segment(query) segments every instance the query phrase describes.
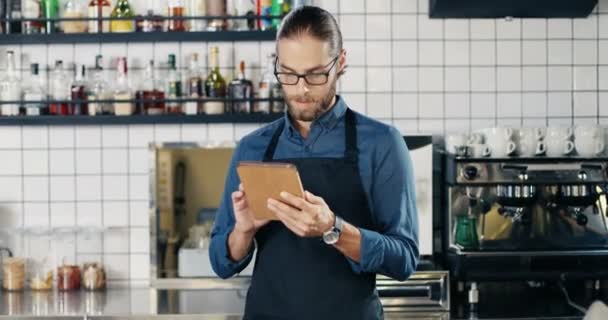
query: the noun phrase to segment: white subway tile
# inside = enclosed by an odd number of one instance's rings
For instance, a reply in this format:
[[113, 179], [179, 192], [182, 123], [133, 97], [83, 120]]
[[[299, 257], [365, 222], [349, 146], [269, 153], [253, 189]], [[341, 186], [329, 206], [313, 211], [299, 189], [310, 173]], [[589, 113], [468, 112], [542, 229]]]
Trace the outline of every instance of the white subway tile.
[[147, 148], [149, 145], [149, 143], [154, 141], [154, 126], [150, 125], [129, 125], [129, 147], [138, 147]]
[[599, 89], [602, 90], [608, 90], [608, 67], [602, 66], [597, 68], [599, 69]]
[[521, 90], [522, 86], [522, 69], [518, 67], [497, 67], [497, 91], [517, 91]]
[[167, 65], [168, 61], [168, 55], [173, 53], [176, 57], [176, 67], [180, 68], [182, 67], [181, 62], [179, 58], [181, 57], [180, 48], [179, 42], [163, 42], [161, 43], [154, 43], [154, 59], [157, 66]]
[[445, 27], [444, 26], [445, 33], [445, 39], [469, 39], [469, 21], [464, 19], [444, 19]]
[[0, 157], [2, 165], [0, 165], [0, 175], [21, 175], [22, 169], [22, 155], [20, 150], [0, 150]]
[[102, 202], [77, 202], [77, 218], [79, 226], [89, 226], [102, 227]]
[[[599, 37], [603, 39], [604, 39], [608, 38], [608, 15], [604, 14], [600, 14], [599, 17]], [[608, 4], [601, 4], [604, 8], [608, 7]]]
[[139, 173], [143, 174], [147, 174], [150, 167], [150, 163], [152, 160], [153, 154], [147, 149], [129, 149], [129, 173], [133, 174], [137, 174]]
[[148, 202], [140, 201], [131, 201], [130, 204], [130, 213], [129, 224], [132, 226], [145, 227], [149, 227], [150, 224]]
[[48, 145], [48, 128], [44, 126], [23, 126], [23, 148], [46, 148]]
[[373, 1], [364, 1], [366, 5], [366, 11], [369, 13], [390, 13], [391, 11], [391, 0], [377, 0]]
[[38, 63], [41, 69], [47, 67], [47, 53], [48, 45], [40, 45], [36, 44], [34, 45], [21, 45], [21, 52], [23, 56], [23, 62], [32, 63]]
[[444, 103], [442, 94], [419, 94], [419, 118], [440, 118], [444, 117]]
[[391, 91], [392, 85], [391, 68], [377, 67], [369, 67], [367, 70], [367, 92], [384, 92]]
[[470, 78], [469, 73], [470, 69], [465, 67], [450, 67], [445, 69], [445, 91], [470, 91]]
[[445, 122], [445, 134], [458, 133], [468, 133], [470, 130], [470, 120], [468, 119], [460, 119], [454, 120], [450, 119], [446, 119]]
[[572, 90], [572, 67], [548, 67], [548, 80], [549, 84], [548, 89], [551, 90]]
[[60, 126], [54, 127], [52, 125], [49, 129], [49, 136], [50, 148], [74, 148], [74, 142], [75, 138], [74, 133], [74, 127], [68, 126]]
[[485, 39], [490, 40], [496, 38], [496, 24], [495, 20], [489, 19], [470, 19], [471, 31], [471, 39]]
[[364, 66], [366, 62], [366, 46], [364, 41], [351, 40], [349, 41], [344, 41], [344, 48], [347, 52], [347, 64], [353, 66]]
[[548, 116], [550, 117], [554, 116], [559, 117], [568, 117], [572, 116], [572, 96], [571, 92], [550, 92], [548, 95]]
[[574, 92], [573, 95], [574, 108], [573, 109], [575, 118], [576, 117], [586, 116], [595, 117], [598, 115], [598, 96], [597, 92]]
[[76, 174], [101, 174], [101, 149], [76, 149]]
[[522, 18], [523, 38], [526, 39], [542, 39], [546, 38], [547, 34], [547, 19], [531, 18], [523, 19]]
[[470, 95], [467, 93], [449, 93], [445, 95], [445, 114], [446, 118], [461, 118], [470, 116]]
[[608, 40], [600, 40], [599, 43], [599, 63], [603, 65], [608, 64]]
[[418, 64], [418, 43], [415, 41], [393, 41], [393, 66], [413, 66]]
[[[259, 128], [259, 124], [235, 124], [234, 129], [234, 137], [235, 141], [239, 141], [240, 140], [245, 136], [251, 133]], [[205, 141], [203, 140], [198, 140], [201, 141]]]
[[391, 55], [392, 53], [391, 46], [391, 42], [387, 41], [375, 41], [371, 42], [367, 42], [366, 48], [367, 56], [367, 66], [387, 66], [391, 64], [392, 59]]
[[[150, 259], [148, 254], [130, 254], [130, 279], [148, 279], [150, 276]], [[148, 310], [143, 310], [141, 311], [145, 312]], [[143, 297], [137, 297], [140, 299]]]
[[24, 202], [24, 227], [46, 227], [50, 226], [49, 207], [49, 203], [34, 203]]
[[49, 157], [50, 158], [49, 165], [49, 171], [51, 175], [56, 174], [73, 174], [75, 169], [74, 160], [75, 157], [74, 150], [49, 150]]
[[405, 135], [410, 134], [414, 134], [418, 133], [418, 121], [416, 120], [394, 120], [394, 126], [399, 130], [401, 134]]
[[418, 94], [393, 94], [393, 108], [392, 112], [394, 118], [416, 118], [418, 114]]
[[102, 179], [103, 187], [103, 200], [128, 200], [128, 180], [126, 175], [104, 175]]
[[21, 177], [0, 177], [0, 201], [7, 202], [13, 201], [13, 202], [17, 201], [21, 201], [23, 193], [22, 191], [23, 185]]
[[181, 141], [181, 136], [180, 129], [181, 129], [179, 125], [156, 125], [154, 131], [155, 136], [154, 141], [158, 143], [165, 142], [177, 142]]
[[345, 15], [341, 16], [339, 21], [343, 36], [344, 40], [359, 40], [364, 39], [365, 35], [365, 30], [366, 24], [364, 15]]
[[520, 41], [497, 41], [497, 65], [517, 65], [521, 64], [522, 50]]
[[101, 176], [76, 176], [76, 196], [78, 201], [98, 201], [102, 199], [102, 192], [101, 194], [102, 186], [102, 180]]
[[522, 117], [522, 98], [520, 93], [498, 93], [497, 98], [497, 117]]
[[[101, 44], [98, 43], [94, 44], [86, 44], [80, 43], [74, 45], [75, 59], [77, 62], [85, 64], [85, 65], [93, 67], [95, 64], [95, 59], [98, 54], [101, 54]], [[110, 57], [104, 57], [104, 59], [108, 59]]]
[[600, 112], [600, 116], [608, 116], [608, 108], [604, 107], [604, 106], [608, 105], [608, 92], [600, 92], [599, 95]]
[[367, 97], [368, 102], [368, 116], [378, 119], [383, 118], [391, 118], [392, 113], [392, 109], [391, 96], [389, 93], [383, 93], [377, 94], [369, 93]]
[[471, 98], [471, 118], [493, 118], [496, 114], [496, 100], [495, 95], [487, 93], [472, 93]]
[[149, 192], [150, 186], [149, 176], [147, 175], [133, 175], [129, 176], [129, 186], [130, 190], [129, 195], [129, 200], [148, 200], [150, 196]]
[[598, 86], [597, 79], [597, 67], [586, 67], [574, 66], [574, 90], [597, 90]]
[[76, 184], [75, 177], [54, 176], [50, 176], [50, 201], [74, 201], [76, 197], [75, 182]]
[[6, 126], [4, 127], [0, 127], [0, 149], [17, 149], [21, 148], [22, 141], [21, 136], [21, 128], [18, 126]]
[[478, 66], [482, 65], [485, 66], [490, 66], [496, 64], [496, 43], [493, 41], [471, 41], [471, 64]]
[[572, 125], [575, 126], [580, 125], [584, 125], [597, 124], [597, 120], [596, 117], [574, 117], [572, 118], [573, 122]]
[[597, 15], [592, 14], [585, 18], [577, 18], [573, 19], [573, 34], [574, 38], [579, 39], [596, 39], [598, 36], [598, 27], [597, 22], [598, 24]]
[[[258, 67], [262, 66], [261, 62], [262, 63], [260, 55], [260, 44], [256, 42], [245, 42], [241, 43], [235, 43], [234, 51], [235, 55], [235, 63], [240, 63], [241, 60], [245, 61], [246, 66], [251, 67]], [[199, 54], [199, 61], [204, 59], [205, 55], [205, 51], [202, 51], [202, 54]], [[206, 46], [202, 45], [201, 50], [207, 50]], [[205, 62], [205, 66], [207, 65]], [[201, 46], [201, 44], [198, 45]]]
[[76, 126], [76, 148], [94, 148], [101, 147], [101, 126]]
[[547, 90], [547, 67], [523, 67], [523, 91], [543, 91]]
[[49, 171], [48, 164], [49, 166], [48, 153], [46, 150], [23, 150], [23, 173], [26, 175], [34, 175], [36, 174], [41, 175], [47, 175]]
[[4, 228], [10, 228], [21, 227], [23, 224], [23, 205], [20, 203], [3, 203], [0, 207], [0, 225]]
[[340, 0], [340, 6], [339, 4], [340, 12], [341, 13], [364, 13], [365, 11], [365, 0]]
[[53, 227], [63, 227], [74, 226], [76, 221], [75, 203], [71, 202], [67, 202], [65, 203], [50, 203], [50, 225]]
[[423, 0], [418, 0], [418, 13], [422, 13], [426, 14], [423, 16], [428, 16], [429, 10], [429, 1]]
[[48, 201], [49, 197], [49, 193], [50, 183], [48, 177], [24, 177], [23, 180], [24, 201]]
[[402, 68], [396, 67], [392, 69], [393, 75], [393, 89], [397, 91], [414, 91], [418, 90], [418, 68], [414, 67], [408, 68]]
[[349, 92], [365, 92], [365, 69], [358, 67], [349, 68], [344, 76], [339, 79], [342, 84], [342, 90]]
[[509, 19], [511, 20], [503, 19], [497, 19], [496, 26], [496, 33], [498, 39], [521, 39], [522, 35], [521, 26], [521, 19]]
[[423, 92], [426, 91], [444, 91], [443, 78], [443, 68], [433, 67], [425, 67], [423, 68], [419, 68], [419, 72], [418, 76], [419, 82], [419, 90]]
[[573, 122], [571, 118], [548, 118], [548, 126], [569, 126], [573, 125]]
[[131, 252], [136, 253], [150, 253], [150, 230], [147, 228], [130, 228], [130, 236]]
[[49, 67], [54, 67], [56, 60], [62, 60], [64, 67], [69, 66], [74, 63], [74, 44], [54, 44], [49, 46], [48, 47], [48, 61]]
[[365, 113], [366, 103], [366, 95], [362, 93], [346, 93], [348, 94], [341, 95], [341, 97], [347, 104], [353, 110], [364, 114]]
[[[213, 46], [218, 46], [220, 54], [219, 55], [219, 60], [218, 60], [220, 68], [227, 68], [230, 70], [234, 70], [236, 66], [234, 65], [233, 56], [234, 47], [232, 42], [217, 42], [209, 46], [210, 49]], [[270, 52], [275, 52], [275, 45], [273, 44], [269, 47], [273, 50]], [[186, 61], [182, 61], [182, 66], [186, 67]], [[183, 52], [182, 48], [182, 56], [186, 56], [187, 52]], [[262, 54], [264, 54], [264, 46], [262, 46]], [[262, 55], [263, 58], [265, 55]]]
[[523, 59], [522, 63], [525, 65], [543, 65], [547, 64], [547, 42], [543, 40], [535, 40], [533, 41], [523, 41], [522, 50], [523, 55]]
[[524, 122], [521, 124], [525, 127], [546, 127], [547, 123], [547, 122], [546, 118], [523, 118], [522, 121]]
[[548, 38], [553, 39], [568, 39], [572, 38], [572, 32], [573, 28], [571, 19], [547, 19], [548, 27]]
[[515, 119], [513, 118], [498, 118], [497, 120], [497, 124], [498, 126], [511, 127], [518, 127], [522, 126], [522, 119], [520, 118]]
[[471, 130], [475, 130], [492, 127], [496, 125], [496, 119], [492, 118], [488, 118], [486, 119], [472, 119], [471, 122]]
[[524, 117], [547, 117], [547, 93], [523, 93], [522, 98], [522, 111]]
[[420, 119], [419, 122], [418, 129], [419, 133], [428, 134], [438, 135], [442, 135], [444, 134], [443, 127], [444, 121], [442, 120], [438, 120]]
[[445, 64], [449, 66], [464, 66], [469, 65], [470, 54], [469, 53], [470, 51], [469, 42], [461, 41], [449, 41], [445, 43]]
[[471, 70], [471, 87], [472, 91], [492, 91], [496, 90], [496, 73], [495, 68], [489, 67], [472, 67]]
[[334, 14], [338, 13], [339, 4], [339, 0], [315, 0], [314, 5], [316, 5]]
[[130, 270], [129, 259], [128, 255], [122, 254], [104, 254], [103, 257], [105, 263], [107, 276], [107, 280], [129, 280]]
[[573, 45], [571, 41], [561, 40], [550, 40], [548, 43], [548, 63], [551, 65], [569, 65], [573, 63]]
[[573, 44], [574, 44], [574, 65], [598, 65], [598, 48], [596, 40], [575, 40]]
[[443, 19], [430, 19], [424, 15], [419, 15], [418, 24], [418, 37], [421, 39], [443, 39]]
[[127, 57], [127, 43], [101, 43], [101, 53], [103, 56], [105, 65], [113, 69], [117, 67], [117, 59], [121, 57]]
[[107, 148], [108, 147], [126, 147], [128, 142], [127, 133], [127, 126], [102, 126], [102, 133], [103, 147]]
[[154, 59], [154, 45], [151, 43], [127, 43], [127, 55], [129, 67], [133, 69], [138, 69], [146, 67], [149, 61]]
[[[85, 254], [79, 253], [77, 253], [76, 260], [77, 258], [77, 263], [80, 265], [84, 265], [85, 263], [89, 263], [102, 261], [102, 257], [103, 257], [102, 253], [93, 254], [83, 253]], [[80, 245], [80, 243], [77, 244]]]
[[104, 253], [128, 253], [130, 244], [129, 229], [127, 228], [112, 228], [105, 231], [104, 234]]
[[101, 254], [104, 250], [103, 242], [104, 234], [104, 230], [101, 228], [93, 226], [85, 226], [81, 231], [77, 233], [77, 239], [78, 243], [76, 252], [82, 255], [86, 254], [91, 255], [96, 255]]
[[103, 204], [103, 222], [105, 227], [127, 227], [129, 222], [129, 209], [128, 202], [122, 201], [118, 202], [112, 201], [105, 201]]
[[418, 28], [417, 19], [416, 15], [394, 15], [392, 22], [392, 35], [393, 39], [408, 39], [410, 40], [418, 38]]
[[102, 156], [102, 166], [104, 174], [126, 174], [128, 171], [128, 149], [103, 149]]
[[365, 34], [366, 38], [379, 40], [391, 38], [391, 20], [389, 15], [368, 15], [366, 18], [366, 32]]
[[417, 4], [418, 4], [416, 0], [392, 0], [392, 8], [393, 12], [398, 13], [416, 13], [418, 9]]
[[227, 142], [234, 141], [234, 128], [233, 124], [209, 124], [209, 141], [216, 142]]

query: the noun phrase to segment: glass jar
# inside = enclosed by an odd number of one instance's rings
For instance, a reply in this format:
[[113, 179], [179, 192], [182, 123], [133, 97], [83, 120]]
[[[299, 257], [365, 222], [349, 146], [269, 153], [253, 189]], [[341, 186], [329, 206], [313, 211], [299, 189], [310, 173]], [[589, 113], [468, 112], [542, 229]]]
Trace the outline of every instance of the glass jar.
[[[65, 18], [75, 18], [82, 19], [87, 17], [86, 9], [84, 5], [81, 0], [68, 0], [64, 5], [62, 17]], [[84, 20], [74, 20], [70, 21], [62, 21], [62, 28], [65, 33], [86, 33], [88, 29], [88, 21]]]
[[3, 260], [3, 289], [10, 291], [18, 291], [23, 290], [25, 282], [25, 259], [18, 257], [11, 257]]
[[36, 291], [41, 290], [51, 290], [53, 287], [53, 269], [51, 243], [51, 234], [49, 229], [35, 228], [34, 229], [30, 229], [25, 233], [26, 249], [26, 254], [28, 258], [28, 262], [29, 288]]
[[461, 246], [465, 249], [469, 250], [473, 249], [477, 249], [479, 245], [479, 241], [477, 231], [477, 225], [475, 216], [466, 215], [457, 216], [455, 235], [455, 243]]
[[58, 282], [58, 290], [63, 291], [79, 290], [81, 283], [81, 274], [79, 266], [75, 265], [62, 265], [57, 268]]
[[82, 284], [85, 289], [90, 290], [98, 290], [105, 289], [106, 283], [106, 276], [104, 268], [99, 263], [94, 262], [90, 263], [84, 263], [82, 270]]
[[76, 241], [77, 233], [76, 229], [70, 228], [60, 228], [53, 231], [53, 238], [55, 255], [57, 278], [57, 285], [58, 289], [63, 291], [72, 290], [80, 289], [81, 276], [80, 269], [76, 261]]

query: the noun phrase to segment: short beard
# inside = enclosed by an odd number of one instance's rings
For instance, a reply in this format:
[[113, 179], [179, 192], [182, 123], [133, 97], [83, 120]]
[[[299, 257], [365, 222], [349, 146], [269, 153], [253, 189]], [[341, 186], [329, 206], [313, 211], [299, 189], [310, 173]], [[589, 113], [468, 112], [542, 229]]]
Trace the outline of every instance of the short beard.
[[296, 100], [310, 97], [293, 95], [287, 97], [286, 102], [288, 109], [289, 114], [293, 120], [301, 121], [310, 122], [314, 121], [318, 119], [324, 114], [330, 110], [332, 106], [332, 101], [336, 94], [336, 85], [337, 81], [334, 81], [330, 87], [328, 94], [320, 100], [314, 100], [313, 103], [315, 104], [313, 110], [304, 110], [300, 111], [293, 107], [291, 103]]

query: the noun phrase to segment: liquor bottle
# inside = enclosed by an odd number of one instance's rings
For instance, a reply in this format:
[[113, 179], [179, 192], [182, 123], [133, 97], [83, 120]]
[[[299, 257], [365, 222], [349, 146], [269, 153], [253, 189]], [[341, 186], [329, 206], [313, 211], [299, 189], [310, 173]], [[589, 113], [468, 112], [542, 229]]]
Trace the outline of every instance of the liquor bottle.
[[271, 112], [276, 113], [281, 113], [285, 111], [285, 104], [283, 100], [283, 94], [282, 87], [274, 75], [274, 68], [276, 61], [276, 54], [272, 52], [267, 58], [267, 69], [271, 74], [269, 78], [270, 82], [270, 99], [272, 99], [271, 104]]
[[43, 101], [46, 100], [45, 92], [42, 84], [42, 80], [39, 74], [39, 64], [34, 63], [30, 65], [30, 71], [31, 73], [28, 81], [23, 90], [23, 97], [24, 105], [23, 110], [19, 113], [29, 116], [48, 115], [48, 108]]
[[[107, 0], [91, 0], [88, 7], [88, 18], [109, 18], [112, 12], [111, 3]], [[88, 32], [93, 33], [103, 32], [105, 33], [110, 32], [110, 20], [89, 20]]]
[[[169, 69], [167, 91], [166, 89], [168, 99], [178, 99], [182, 97], [182, 84], [181, 75], [176, 68], [176, 56], [173, 54], [169, 54], [169, 64], [168, 62]], [[175, 101], [166, 103], [167, 109], [167, 113], [182, 113], [182, 106], [180, 102]]]
[[164, 113], [165, 105], [164, 101], [165, 97], [164, 91], [159, 89], [158, 83], [155, 77], [154, 61], [150, 60], [144, 72], [144, 79], [139, 90], [136, 91], [136, 99], [138, 100], [136, 106], [136, 114], [158, 115]]
[[86, 66], [84, 65], [76, 66], [74, 69], [75, 77], [75, 81], [71, 85], [71, 102], [72, 100], [71, 108], [74, 115], [89, 115], [88, 106], [86, 101], [88, 96], [88, 86], [86, 80]]
[[[37, 19], [42, 17], [41, 12], [41, 4], [39, 0], [23, 0], [22, 7], [22, 14], [23, 18], [28, 19]], [[27, 34], [37, 34], [41, 33], [42, 27], [42, 21], [23, 21], [22, 26], [22, 33]]]
[[[47, 19], [55, 19], [59, 18], [60, 8], [59, 0], [41, 0], [43, 17]], [[47, 20], [45, 24], [45, 32], [48, 34], [60, 32], [59, 25], [56, 21]]]
[[[111, 18], [134, 18], [134, 13], [130, 5], [128, 0], [118, 0], [111, 14]], [[110, 26], [111, 32], [116, 33], [132, 32], [135, 30], [134, 25], [134, 20], [111, 20]]]
[[241, 60], [238, 71], [237, 76], [232, 82], [231, 80], [228, 90], [228, 95], [229, 99], [245, 99], [245, 101], [233, 101], [229, 102], [230, 108], [226, 108], [234, 113], [248, 113], [252, 112], [252, 103], [250, 99], [253, 97], [253, 83], [245, 78], [245, 62]]
[[[205, 83], [205, 89], [206, 97], [209, 98], [222, 99], [226, 97], [226, 83], [221, 74], [219, 68], [219, 47], [215, 46], [211, 48], [210, 55], [210, 62], [211, 70]], [[204, 103], [204, 112], [207, 114], [223, 114], [225, 107], [223, 101], [209, 101]]]
[[[198, 54], [193, 53], [190, 58], [188, 70], [188, 98], [199, 98], [203, 97], [203, 80], [201, 76], [198, 61]], [[184, 114], [191, 115], [198, 114], [200, 109], [200, 102], [196, 101], [190, 101], [185, 103], [185, 107]]]
[[258, 101], [255, 108], [255, 112], [260, 113], [270, 113], [272, 105], [271, 102], [266, 99], [271, 99], [271, 93], [274, 75], [274, 56], [271, 54], [267, 56], [267, 60], [264, 72], [260, 81], [258, 89], [258, 98], [267, 100]]
[[5, 101], [11, 101], [18, 102], [21, 98], [21, 92], [20, 81], [14, 59], [14, 51], [7, 51], [6, 56], [7, 69], [0, 81], [0, 102], [2, 102], [0, 110], [0, 114], [3, 116], [11, 116], [19, 114], [19, 103], [14, 103], [6, 104]]
[[10, 33], [15, 34], [19, 34], [22, 32], [21, 27], [21, 23], [20, 19], [22, 18], [21, 9], [22, 5], [21, 0], [11, 0], [7, 2], [7, 14], [10, 19], [14, 19], [8, 23], [9, 25]]
[[[65, 18], [76, 18], [81, 19], [87, 16], [86, 15], [85, 9], [82, 4], [79, 0], [69, 0], [65, 3], [62, 15], [64, 19]], [[75, 21], [62, 21], [61, 25], [64, 33], [83, 33], [87, 32], [88, 23], [84, 20], [79, 20]]]
[[96, 55], [95, 68], [93, 74], [93, 81], [91, 82], [90, 89], [88, 92], [88, 99], [89, 103], [88, 107], [89, 115], [97, 115], [112, 114], [112, 104], [105, 102], [97, 102], [101, 100], [108, 100], [111, 96], [105, 77], [103, 66], [102, 55]]
[[55, 62], [55, 67], [50, 76], [51, 80], [50, 87], [50, 93], [52, 101], [49, 108], [49, 114], [54, 115], [70, 115], [70, 106], [68, 102], [70, 92], [69, 85], [70, 82], [64, 68], [62, 59]]
[[[171, 18], [175, 17], [180, 18], [184, 16], [185, 8], [183, 0], [168, 0], [168, 12], [167, 17]], [[168, 19], [168, 31], [186, 31], [186, 21], [181, 19]]]
[[254, 30], [256, 29], [257, 21], [255, 18], [256, 14], [256, 5], [254, 0], [235, 0], [230, 14], [236, 16], [246, 16], [251, 17], [246, 19], [237, 19], [233, 20], [232, 29], [234, 30], [241, 31]]
[[[226, 4], [226, 0], [206, 0], [206, 12], [208, 16], [226, 16], [227, 14]], [[208, 31], [221, 31], [227, 29], [227, 23], [225, 19], [213, 19], [208, 23], [207, 28]]]
[[[289, 12], [290, 8], [290, 5], [289, 0], [272, 0], [272, 15], [276, 17], [281, 16]], [[272, 21], [272, 28], [277, 29], [280, 24], [281, 20], [281, 18], [273, 18]]]
[[124, 57], [118, 59], [117, 67], [118, 71], [116, 80], [115, 85], [115, 89], [113, 95], [113, 100], [126, 100], [124, 101], [118, 101], [114, 103], [114, 111], [115, 115], [119, 116], [132, 115], [134, 110], [133, 109], [133, 104], [131, 100], [133, 99], [133, 95], [128, 82], [128, 74], [127, 59]]
[[260, 18], [258, 21], [258, 29], [261, 30], [268, 30], [272, 28], [272, 19], [270, 18], [263, 18], [263, 17], [272, 15], [272, 0], [257, 0], [257, 7], [258, 15]]
[[[206, 15], [206, 5], [205, 1], [195, 0], [188, 0], [186, 8], [186, 12], [187, 16], [192, 17], [202, 17]], [[197, 32], [204, 31], [207, 25], [206, 20], [202, 19], [191, 19], [187, 22], [189, 27], [188, 30], [192, 32]]]

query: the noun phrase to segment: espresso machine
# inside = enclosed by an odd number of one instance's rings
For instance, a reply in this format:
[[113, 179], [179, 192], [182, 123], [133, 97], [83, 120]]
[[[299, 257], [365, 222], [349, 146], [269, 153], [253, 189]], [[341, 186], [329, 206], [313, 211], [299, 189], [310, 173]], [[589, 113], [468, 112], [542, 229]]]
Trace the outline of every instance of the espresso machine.
[[483, 282], [514, 282], [571, 281], [583, 283], [592, 283], [599, 292], [602, 281], [608, 277], [608, 239], [606, 191], [608, 186], [608, 158], [563, 157], [497, 158], [472, 158], [453, 155], [447, 155], [445, 159], [447, 209], [444, 230], [444, 248], [447, 268], [458, 289], [467, 300], [472, 311], [484, 297], [478, 285]]

